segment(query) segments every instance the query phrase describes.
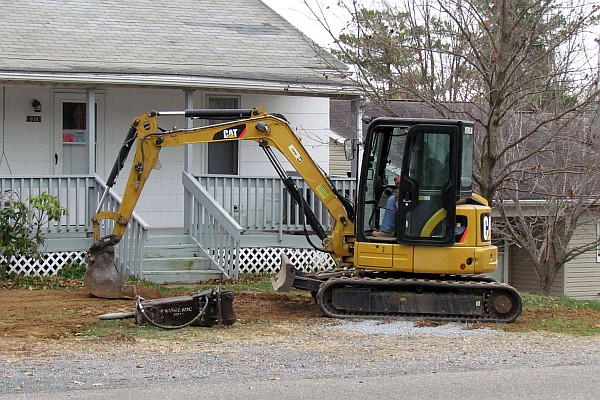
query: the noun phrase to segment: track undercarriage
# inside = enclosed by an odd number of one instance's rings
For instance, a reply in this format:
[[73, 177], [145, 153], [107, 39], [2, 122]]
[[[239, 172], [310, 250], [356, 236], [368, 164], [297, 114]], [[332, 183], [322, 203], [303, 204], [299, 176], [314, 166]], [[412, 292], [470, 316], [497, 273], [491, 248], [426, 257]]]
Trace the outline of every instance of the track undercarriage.
[[405, 317], [436, 320], [475, 322], [513, 322], [522, 313], [522, 299], [514, 288], [485, 276], [448, 275], [409, 277], [395, 276], [346, 270], [323, 274], [309, 275], [300, 273], [289, 263], [283, 262], [281, 271], [273, 280], [273, 287], [279, 291], [289, 291], [292, 287], [311, 291], [320, 308], [326, 316], [338, 318], [383, 317]]

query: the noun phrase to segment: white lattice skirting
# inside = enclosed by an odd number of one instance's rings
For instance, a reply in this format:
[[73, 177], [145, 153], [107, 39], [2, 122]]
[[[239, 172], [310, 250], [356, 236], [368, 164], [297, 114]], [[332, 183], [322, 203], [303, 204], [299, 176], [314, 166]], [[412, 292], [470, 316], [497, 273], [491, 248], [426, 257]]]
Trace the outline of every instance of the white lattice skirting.
[[[239, 272], [256, 274], [265, 273], [273, 273], [279, 271], [281, 254], [285, 253], [298, 270], [304, 272], [313, 272], [335, 267], [335, 263], [330, 255], [310, 249], [263, 248], [262, 248], [240, 248]], [[45, 253], [41, 261], [23, 257], [14, 257], [6, 272], [26, 276], [54, 276], [66, 265], [74, 262], [85, 263], [85, 252], [55, 252], [53, 253]], [[5, 258], [0, 257], [0, 262], [4, 262]]]
[[265, 248], [242, 248], [240, 251], [240, 273], [273, 273], [279, 271], [281, 254], [285, 253], [288, 257], [291, 263], [301, 272], [313, 272], [335, 267], [335, 263], [329, 254], [310, 249]]
[[[54, 276], [66, 265], [74, 262], [81, 264], [85, 263], [85, 252], [55, 252], [51, 253], [45, 253], [40, 261], [25, 257], [14, 257], [7, 269], [7, 272], [25, 276]], [[1, 256], [0, 262], [5, 262], [6, 258]]]

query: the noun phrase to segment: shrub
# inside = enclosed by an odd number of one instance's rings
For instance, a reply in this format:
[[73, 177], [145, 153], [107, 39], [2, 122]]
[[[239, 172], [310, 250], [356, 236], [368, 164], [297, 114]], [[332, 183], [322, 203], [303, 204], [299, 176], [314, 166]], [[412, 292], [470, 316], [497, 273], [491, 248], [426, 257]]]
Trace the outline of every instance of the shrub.
[[50, 221], [57, 221], [68, 212], [61, 205], [57, 198], [46, 193], [29, 197], [26, 202], [21, 201], [19, 195], [12, 190], [2, 195], [3, 205], [0, 209], [0, 256], [4, 256], [4, 261], [0, 266], [0, 277], [4, 279], [8, 268], [14, 256], [21, 256], [37, 258], [42, 257], [39, 248], [44, 242], [42, 227]]

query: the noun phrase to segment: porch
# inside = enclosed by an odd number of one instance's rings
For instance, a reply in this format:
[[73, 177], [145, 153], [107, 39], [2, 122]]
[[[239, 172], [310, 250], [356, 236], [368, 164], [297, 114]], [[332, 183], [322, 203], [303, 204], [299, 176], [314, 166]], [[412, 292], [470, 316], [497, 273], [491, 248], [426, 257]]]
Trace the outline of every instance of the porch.
[[[138, 214], [134, 212], [122, 240], [116, 248], [115, 262], [122, 275], [158, 282], [191, 282], [222, 277], [237, 278], [240, 272], [274, 272], [279, 266], [280, 253], [285, 252], [301, 270], [308, 271], [333, 265], [333, 261], [328, 255], [312, 249], [304, 235], [304, 218], [278, 177], [257, 177], [222, 175], [192, 175], [183, 171], [182, 180], [184, 191], [184, 226], [172, 229], [154, 229]], [[91, 221], [106, 185], [98, 175], [43, 176], [20, 176], [0, 177], [0, 207], [4, 206], [8, 193], [15, 193], [22, 199], [45, 192], [57, 197], [69, 213], [59, 221], [46, 224], [43, 229], [45, 235], [44, 258], [41, 262], [25, 259], [16, 259], [10, 264], [9, 271], [25, 275], [55, 275], [66, 263], [85, 263], [85, 252], [94, 241]], [[327, 231], [331, 229], [328, 212], [300, 177], [294, 181]], [[354, 179], [340, 177], [331, 179], [339, 191], [353, 200], [356, 188]], [[121, 197], [111, 189], [102, 211], [117, 211], [122, 201]], [[100, 225], [101, 237], [113, 231], [113, 221], [106, 220]], [[312, 242], [320, 246], [320, 240], [311, 234]]]

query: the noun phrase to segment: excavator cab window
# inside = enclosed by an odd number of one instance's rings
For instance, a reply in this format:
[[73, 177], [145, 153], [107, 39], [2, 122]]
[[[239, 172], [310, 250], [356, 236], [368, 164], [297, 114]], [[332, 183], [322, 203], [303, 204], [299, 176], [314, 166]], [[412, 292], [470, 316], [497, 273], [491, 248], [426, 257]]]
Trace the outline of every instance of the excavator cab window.
[[403, 127], [382, 126], [371, 134], [371, 140], [368, 146], [369, 150], [364, 178], [365, 182], [364, 193], [364, 222], [363, 226], [366, 231], [379, 230], [385, 213], [387, 209], [387, 200], [396, 194], [396, 183], [400, 176], [407, 128]]
[[[356, 225], [358, 240], [382, 240], [376, 231], [391, 232], [392, 225], [393, 235], [386, 235], [385, 240], [408, 244], [450, 245], [455, 241], [455, 211], [457, 198], [470, 196], [472, 165], [472, 125], [461, 121], [426, 120], [390, 118], [377, 118], [370, 124], [365, 142], [365, 158], [363, 164], [361, 184], [358, 193]], [[389, 223], [390, 217], [385, 214], [392, 212], [394, 224]]]
[[408, 134], [403, 167], [404, 169], [399, 187], [399, 197], [397, 223], [399, 240], [403, 243], [436, 244], [454, 244], [454, 226], [457, 195], [457, 185], [459, 130], [458, 126], [418, 125], [412, 128]]

